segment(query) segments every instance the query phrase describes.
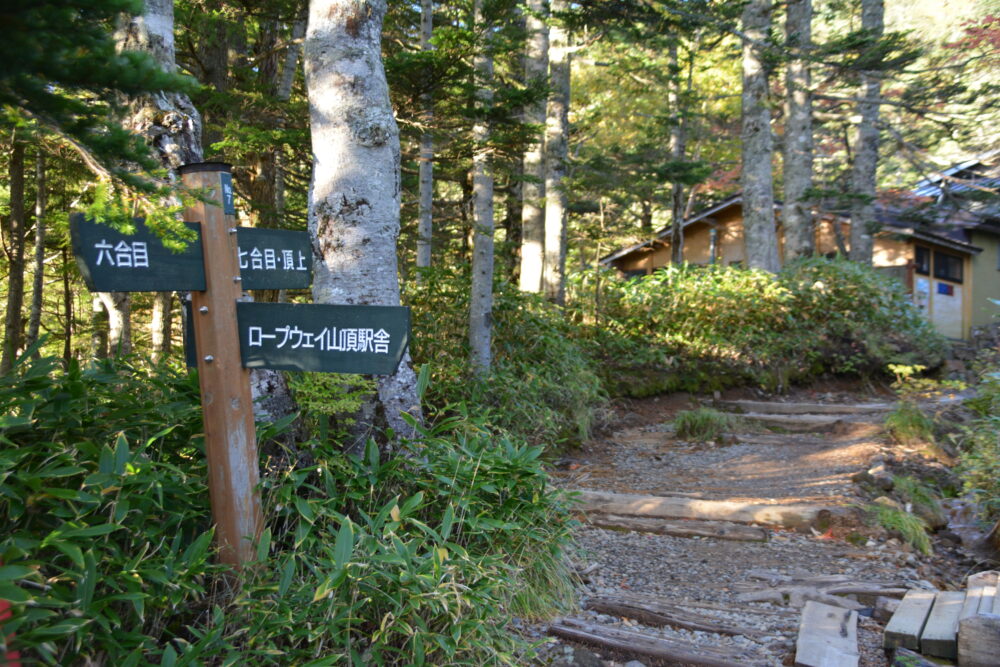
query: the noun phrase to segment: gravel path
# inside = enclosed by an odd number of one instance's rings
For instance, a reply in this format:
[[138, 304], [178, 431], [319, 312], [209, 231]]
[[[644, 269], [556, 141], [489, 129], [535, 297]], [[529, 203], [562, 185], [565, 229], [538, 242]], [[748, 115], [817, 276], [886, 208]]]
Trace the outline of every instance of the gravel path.
[[[741, 542], [606, 530], [583, 524], [577, 531], [579, 570], [586, 572], [579, 590], [581, 608], [572, 619], [710, 647], [739, 651], [738, 665], [792, 665], [802, 600], [783, 594], [779, 587], [790, 579], [805, 580], [833, 575], [874, 585], [930, 588], [947, 586], [931, 562], [897, 541], [860, 524], [841, 526], [826, 534], [806, 534], [771, 529], [768, 542]], [[625, 427], [607, 437], [593, 441], [564, 461], [554, 476], [557, 484], [570, 488], [758, 502], [799, 502], [849, 505], [861, 501], [850, 476], [866, 469], [886, 446], [870, 416], [852, 418], [829, 433], [750, 435], [727, 438], [724, 445], [678, 441], [669, 421], [680, 405], [645, 401], [634, 414], [625, 416]], [[597, 596], [629, 596], [660, 602], [724, 625], [743, 627], [747, 635], [732, 636], [710, 632], [647, 626], [635, 620], [585, 609], [588, 601]], [[643, 659], [552, 638], [543, 652], [542, 664], [570, 666], [682, 664]], [[873, 601], [860, 598], [859, 647], [862, 667], [880, 667], [888, 664], [881, 647], [881, 624], [866, 616]], [[523, 629], [541, 639], [547, 634], [545, 626]], [[852, 532], [852, 543], [841, 539]]]

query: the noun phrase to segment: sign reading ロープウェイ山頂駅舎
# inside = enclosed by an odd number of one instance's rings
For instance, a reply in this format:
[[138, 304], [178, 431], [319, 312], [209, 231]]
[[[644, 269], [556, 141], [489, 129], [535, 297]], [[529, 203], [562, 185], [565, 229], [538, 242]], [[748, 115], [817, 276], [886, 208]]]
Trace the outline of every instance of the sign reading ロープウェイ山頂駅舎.
[[386, 375], [394, 373], [409, 342], [409, 308], [397, 306], [366, 306], [310, 304], [238, 303], [237, 309], [241, 354], [244, 367], [289, 370]]

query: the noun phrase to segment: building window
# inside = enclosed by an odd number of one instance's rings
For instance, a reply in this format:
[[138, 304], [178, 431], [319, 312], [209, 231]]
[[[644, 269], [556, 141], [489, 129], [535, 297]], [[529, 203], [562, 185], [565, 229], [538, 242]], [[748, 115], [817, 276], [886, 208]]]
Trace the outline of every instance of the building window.
[[934, 277], [937, 278], [954, 282], [962, 282], [963, 278], [963, 261], [962, 257], [948, 254], [938, 251], [934, 251]]
[[927, 247], [916, 246], [915, 251], [915, 265], [914, 269], [916, 273], [924, 275], [929, 275], [930, 271], [931, 253]]

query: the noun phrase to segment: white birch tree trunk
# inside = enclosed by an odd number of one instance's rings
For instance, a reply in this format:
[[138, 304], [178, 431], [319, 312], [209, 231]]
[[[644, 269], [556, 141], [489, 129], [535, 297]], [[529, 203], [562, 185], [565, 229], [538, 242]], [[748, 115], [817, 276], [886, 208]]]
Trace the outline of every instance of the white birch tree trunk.
[[[570, 99], [570, 73], [571, 59], [568, 31], [556, 21], [550, 28], [549, 65], [551, 92], [546, 111], [545, 159], [545, 228], [543, 290], [547, 298], [560, 305], [565, 301], [565, 268], [567, 235], [566, 224], [566, 195], [564, 188], [568, 150], [568, 111]], [[569, 4], [567, 0], [552, 0], [550, 4], [553, 14], [566, 11]]]
[[[422, 115], [424, 130], [421, 136], [419, 164], [419, 197], [418, 232], [416, 262], [416, 267], [427, 267], [431, 266], [433, 223], [433, 192], [434, 188], [433, 173], [434, 143], [430, 128], [433, 121], [433, 97], [428, 85], [428, 89], [422, 97], [423, 110]], [[431, 39], [433, 32], [433, 0], [421, 0], [421, 51], [432, 51]]]
[[474, 153], [473, 158], [473, 226], [474, 232], [471, 285], [469, 339], [472, 371], [477, 375], [482, 376], [488, 375], [491, 365], [491, 347], [494, 251], [494, 216], [493, 195], [494, 185], [489, 144], [490, 130], [487, 115], [492, 102], [493, 61], [488, 27], [483, 25], [483, 0], [474, 0], [474, 20], [477, 30], [482, 30], [485, 42], [474, 57], [474, 64], [477, 80], [476, 103], [478, 118], [473, 128]]
[[[312, 0], [304, 49], [304, 63], [309, 101], [314, 162], [308, 221], [315, 256], [313, 294], [317, 303], [381, 305], [400, 304], [396, 248], [399, 231], [400, 179], [400, 153], [398, 129], [390, 102], [380, 51], [381, 30], [386, 8], [386, 0]], [[377, 402], [386, 423], [398, 435], [411, 436], [412, 430], [401, 417], [403, 411], [420, 418], [415, 376], [408, 353], [394, 375], [378, 378]]]
[[[178, 180], [175, 171], [180, 165], [202, 161], [201, 131], [202, 127], [201, 116], [186, 94], [160, 92], [130, 100], [129, 105], [130, 112], [123, 125], [134, 132], [144, 137], [168, 172], [168, 178], [172, 183]], [[173, 0], [145, 0], [143, 15], [131, 16], [122, 22], [116, 35], [119, 49], [148, 52], [164, 71], [176, 71]], [[156, 293], [154, 297], [154, 306], [150, 329], [152, 344], [151, 356], [155, 361], [164, 358], [170, 351], [172, 320], [170, 309], [172, 293]], [[116, 294], [100, 297], [108, 311], [112, 352], [117, 349], [131, 350], [131, 329], [130, 314], [126, 309], [112, 312], [110, 308], [129, 309], [131, 298]], [[120, 328], [127, 341], [116, 345], [116, 328]]]
[[743, 192], [743, 209], [747, 266], [776, 273], [780, 268], [773, 206], [774, 202], [772, 172], [772, 140], [768, 102], [768, 77], [763, 57], [763, 49], [769, 34], [771, 18], [771, 0], [750, 0], [744, 7], [742, 18], [743, 29], [742, 148], [742, 165], [741, 184]]
[[[544, 129], [526, 149], [523, 161], [523, 172], [525, 179], [522, 186], [522, 235], [519, 286], [522, 291], [541, 293], [544, 261], [545, 223], [545, 190]], [[547, 83], [549, 39], [545, 0], [529, 0], [526, 18], [527, 39], [525, 65], [525, 82], [529, 85], [540, 82]], [[545, 128], [546, 120], [546, 102], [540, 99], [536, 104], [526, 106], [524, 110], [524, 122]]]
[[805, 57], [811, 49], [812, 0], [789, 0], [787, 6], [786, 29], [786, 44], [793, 55], [786, 68], [786, 116], [783, 164], [784, 200], [782, 215], [785, 242], [784, 255], [787, 261], [813, 254], [815, 243], [814, 221], [807, 193], [813, 184], [813, 148], [812, 105], [810, 67]]
[[[870, 264], [872, 260], [874, 237], [879, 228], [875, 210], [877, 166], [879, 146], [879, 103], [881, 91], [880, 79], [877, 72], [866, 72], [862, 74], [857, 106], [859, 118], [855, 134], [854, 160], [851, 176], [853, 198], [850, 211], [851, 221], [849, 258], [854, 261]], [[872, 38], [881, 38], [884, 32], [884, 9], [883, 0], [861, 0], [862, 27]]]

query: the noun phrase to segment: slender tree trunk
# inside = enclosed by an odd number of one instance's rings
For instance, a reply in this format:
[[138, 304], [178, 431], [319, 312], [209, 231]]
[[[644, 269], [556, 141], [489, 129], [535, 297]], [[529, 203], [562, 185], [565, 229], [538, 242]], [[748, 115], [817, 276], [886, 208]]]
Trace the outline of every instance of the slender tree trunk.
[[[667, 100], [671, 110], [671, 158], [676, 164], [684, 159], [686, 150], [685, 119], [682, 110], [682, 98], [680, 78], [680, 64], [678, 56], [678, 47], [675, 41], [669, 45], [669, 63], [671, 70], [671, 77]], [[670, 236], [672, 263], [678, 266], [684, 262], [684, 236], [683, 232], [684, 212], [684, 185], [676, 179], [671, 186], [671, 232]]]
[[26, 216], [25, 203], [25, 144], [19, 137], [14, 136], [9, 165], [9, 201], [10, 211], [8, 229], [9, 241], [7, 298], [4, 325], [3, 351], [0, 357], [0, 375], [9, 373], [21, 347], [23, 338], [23, 325], [22, 316], [24, 292]]
[[109, 342], [108, 325], [109, 319], [108, 314], [104, 307], [101, 297], [102, 293], [93, 293], [91, 303], [91, 356], [97, 359], [106, 359], [109, 355]]
[[152, 339], [152, 358], [155, 363], [169, 356], [171, 349], [172, 319], [172, 292], [158, 292], [154, 294], [153, 309], [150, 327]]
[[780, 268], [773, 206], [774, 202], [772, 174], [772, 140], [768, 102], [768, 75], [763, 55], [771, 23], [772, 0], [750, 0], [744, 7], [742, 19], [744, 36], [743, 43], [742, 137], [742, 174], [743, 206], [746, 253], [748, 266], [776, 273]]
[[786, 68], [786, 114], [783, 167], [784, 197], [782, 216], [785, 243], [784, 254], [786, 262], [813, 254], [815, 242], [814, 220], [807, 194], [813, 183], [813, 148], [810, 67], [806, 57], [811, 47], [812, 0], [789, 0], [787, 6], [786, 29], [786, 45], [793, 55]]
[[130, 293], [118, 292], [103, 292], [97, 294], [107, 314], [108, 340], [108, 355], [112, 357], [125, 356], [132, 353], [131, 297]]
[[[524, 179], [522, 189], [522, 229], [519, 286], [522, 291], [541, 292], [544, 261], [545, 227], [545, 150], [544, 143], [546, 120], [546, 102], [541, 98], [537, 103], [524, 107], [524, 122], [540, 128], [536, 138], [526, 149], [523, 162]], [[525, 81], [527, 85], [547, 84], [548, 71], [549, 35], [547, 20], [547, 3], [543, 0], [529, 0], [526, 18], [527, 39], [525, 65]]]
[[[400, 303], [396, 248], [399, 231], [400, 181], [400, 154], [398, 129], [392, 110], [381, 57], [381, 31], [386, 9], [386, 0], [370, 0], [364, 4], [351, 0], [312, 0], [304, 56], [310, 111], [314, 164], [308, 221], [316, 259], [313, 293], [316, 303], [395, 305]], [[416, 390], [416, 377], [407, 354], [394, 375], [378, 378], [377, 402], [386, 423], [397, 435], [410, 436], [414, 430], [401, 418], [404, 411], [420, 419], [420, 408]]]
[[72, 349], [74, 321], [73, 294], [70, 285], [69, 272], [70, 274], [70, 263], [68, 249], [64, 245], [61, 250], [62, 262], [63, 311], [65, 320], [63, 344], [63, 361], [68, 364], [72, 358]]
[[[854, 160], [851, 175], [852, 191], [850, 243], [850, 260], [870, 264], [872, 260], [874, 237], [879, 228], [875, 211], [876, 184], [879, 143], [879, 102], [881, 91], [880, 79], [877, 72], [866, 72], [862, 75], [857, 108], [860, 119], [857, 125], [855, 136]], [[883, 0], [861, 0], [862, 27], [873, 38], [882, 38], [884, 31], [884, 9]]]
[[[36, 343], [39, 337], [40, 325], [43, 306], [44, 264], [46, 229], [47, 191], [45, 158], [41, 145], [39, 145], [36, 160], [36, 195], [35, 218], [34, 257], [34, 267], [32, 291], [32, 296], [25, 347], [30, 347]], [[40, 355], [36, 352], [36, 358]]]
[[[419, 212], [416, 267], [427, 267], [431, 266], [433, 223], [433, 193], [434, 189], [433, 172], [434, 147], [433, 136], [430, 130], [433, 120], [433, 98], [430, 81], [425, 81], [425, 90], [422, 96], [422, 122], [424, 126], [420, 142], [419, 171]], [[429, 51], [433, 49], [431, 42], [433, 27], [433, 0], [421, 0], [421, 51]]]
[[477, 375], [484, 376], [489, 374], [491, 363], [491, 345], [494, 255], [494, 210], [493, 199], [494, 181], [489, 143], [490, 130], [487, 118], [493, 97], [493, 62], [488, 26], [483, 27], [483, 0], [474, 0], [474, 21], [477, 29], [482, 28], [485, 43], [475, 57], [474, 67], [477, 75], [477, 90], [476, 94], [477, 120], [473, 128], [474, 153], [473, 158], [473, 220], [474, 230], [469, 335], [472, 370]]
[[[568, 31], [558, 22], [550, 27], [549, 65], [551, 92], [546, 111], [545, 159], [545, 227], [543, 289], [547, 298], [561, 306], [565, 299], [565, 269], [567, 234], [566, 225], [566, 194], [564, 188], [568, 150], [568, 111], [570, 99], [570, 53]], [[568, 0], [552, 0], [550, 4], [553, 15], [568, 9]]]
[[640, 202], [640, 232], [643, 238], [651, 238], [653, 234], [653, 225], [652, 221], [653, 217], [652, 201], [643, 198]]

